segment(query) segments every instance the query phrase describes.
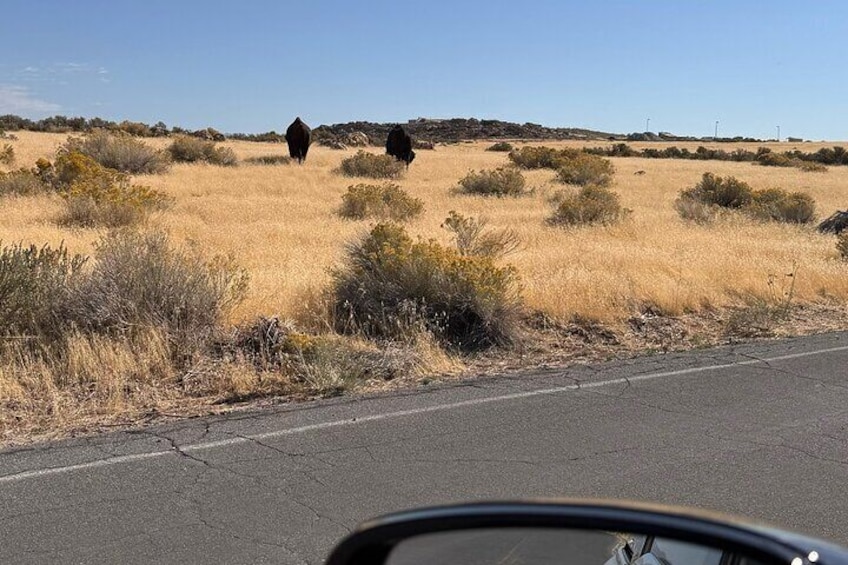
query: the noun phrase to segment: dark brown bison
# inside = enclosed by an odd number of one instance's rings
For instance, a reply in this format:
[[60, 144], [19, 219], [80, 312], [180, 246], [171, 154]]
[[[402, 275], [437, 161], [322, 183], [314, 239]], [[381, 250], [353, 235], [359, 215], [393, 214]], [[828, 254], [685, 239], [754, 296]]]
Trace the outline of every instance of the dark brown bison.
[[311, 141], [311, 130], [298, 116], [291, 125], [287, 128], [285, 136], [288, 145], [290, 157], [301, 163], [305, 160]]
[[404, 130], [400, 125], [395, 125], [389, 132], [386, 143], [386, 153], [395, 157], [397, 160], [404, 161], [408, 167], [415, 157], [415, 153], [412, 148], [412, 139]]

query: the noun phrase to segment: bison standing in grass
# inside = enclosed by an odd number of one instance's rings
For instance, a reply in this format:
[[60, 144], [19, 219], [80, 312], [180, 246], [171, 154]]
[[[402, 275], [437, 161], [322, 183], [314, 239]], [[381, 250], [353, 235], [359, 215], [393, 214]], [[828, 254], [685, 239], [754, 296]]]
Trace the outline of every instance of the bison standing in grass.
[[387, 138], [386, 147], [386, 153], [395, 157], [397, 160], [405, 162], [408, 167], [415, 157], [415, 153], [412, 148], [412, 139], [404, 130], [400, 125], [395, 125], [390, 131]]
[[311, 140], [311, 130], [298, 116], [291, 125], [287, 128], [285, 136], [288, 145], [290, 157], [301, 163], [305, 160]]

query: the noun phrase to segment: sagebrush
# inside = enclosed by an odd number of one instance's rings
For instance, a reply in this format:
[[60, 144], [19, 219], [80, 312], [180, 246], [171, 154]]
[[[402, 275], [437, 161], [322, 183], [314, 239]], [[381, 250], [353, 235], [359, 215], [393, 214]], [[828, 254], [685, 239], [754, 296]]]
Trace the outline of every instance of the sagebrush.
[[16, 195], [23, 196], [36, 194], [45, 191], [45, 186], [35, 173], [30, 170], [24, 169], [5, 173], [0, 172], [0, 196], [11, 195]]
[[537, 169], [541, 168], [558, 169], [565, 159], [574, 158], [581, 152], [576, 149], [567, 148], [561, 149], [557, 149], [545, 146], [526, 146], [514, 151], [509, 152], [509, 158], [516, 166], [526, 169]]
[[724, 178], [709, 172], [703, 174], [702, 178], [695, 186], [680, 192], [680, 198], [690, 198], [708, 205], [714, 205], [724, 208], [737, 209], [750, 204], [753, 198], [753, 189], [746, 183], [733, 177]]
[[681, 191], [674, 206], [682, 218], [700, 223], [708, 223], [720, 209], [736, 210], [756, 219], [802, 224], [810, 223], [815, 220], [816, 204], [811, 196], [803, 192], [790, 192], [777, 188], [754, 190], [746, 183], [733, 177], [721, 177], [705, 172], [700, 182], [695, 186]]
[[348, 248], [346, 265], [335, 272], [333, 290], [336, 330], [381, 338], [402, 339], [424, 331], [432, 334], [444, 344], [464, 350], [471, 350], [514, 343], [517, 338], [520, 303], [518, 275], [512, 267], [498, 267], [490, 256], [466, 255], [432, 241], [415, 241], [397, 224], [377, 224], [364, 239]]
[[202, 139], [186, 135], [181, 135], [176, 137], [167, 149], [172, 159], [177, 162], [195, 163], [202, 162], [222, 166], [236, 166], [238, 161], [234, 151], [228, 147], [219, 147], [214, 141]]
[[65, 203], [65, 208], [59, 218], [61, 224], [79, 227], [105, 227], [112, 228], [135, 224], [144, 220], [151, 211], [164, 208], [170, 201], [165, 194], [140, 185], [134, 185], [126, 174], [103, 167], [86, 155], [74, 151], [61, 153], [54, 164], [39, 162], [39, 177], [59, 192]]
[[167, 153], [153, 148], [128, 134], [122, 133], [111, 133], [104, 130], [97, 130], [82, 138], [71, 138], [61, 147], [60, 151], [69, 153], [73, 152], [80, 153], [89, 157], [104, 167], [131, 174], [153, 174], [165, 172], [171, 164]]
[[554, 212], [549, 221], [556, 225], [571, 225], [613, 224], [626, 217], [631, 212], [621, 206], [619, 195], [605, 187], [593, 183], [576, 190], [566, 191], [558, 193], [552, 200], [554, 207]]
[[44, 338], [54, 338], [65, 330], [69, 322], [62, 317], [60, 313], [71, 289], [81, 275], [86, 258], [79, 255], [70, 254], [62, 244], [58, 247], [27, 245], [18, 243], [0, 248], [0, 337], [14, 336], [36, 340]]
[[582, 186], [590, 185], [607, 186], [611, 184], [614, 172], [614, 168], [611, 161], [602, 157], [580, 152], [570, 156], [562, 156], [558, 162], [557, 178], [560, 182]]
[[379, 155], [360, 150], [353, 156], [343, 159], [340, 166], [340, 172], [346, 176], [357, 177], [367, 177], [379, 179], [396, 179], [402, 176], [405, 169], [404, 163], [394, 158], [393, 156], [384, 154]]
[[486, 149], [487, 151], [500, 152], [508, 152], [513, 150], [513, 145], [510, 143], [505, 141], [501, 141], [493, 144]]
[[800, 224], [807, 224], [815, 221], [816, 203], [811, 196], [802, 192], [790, 192], [777, 188], [753, 191], [751, 203], [743, 209], [748, 215], [758, 219]]
[[520, 246], [520, 238], [514, 230], [509, 229], [493, 230], [487, 228], [488, 222], [485, 218], [467, 217], [455, 211], [450, 211], [442, 226], [453, 235], [455, 248], [463, 255], [474, 255], [495, 258], [500, 258], [517, 250]]
[[460, 191], [469, 194], [474, 194], [488, 196], [520, 196], [526, 193], [525, 186], [526, 182], [519, 169], [513, 166], [497, 168], [493, 170], [470, 171], [467, 175], [458, 181]]
[[350, 186], [342, 198], [343, 202], [339, 214], [343, 217], [351, 219], [359, 219], [374, 218], [386, 220], [404, 221], [421, 214], [424, 206], [422, 200], [412, 197], [398, 185], [393, 183], [386, 183], [382, 185], [360, 184]]
[[208, 259], [195, 249], [174, 247], [165, 233], [157, 232], [140, 232], [124, 230], [110, 234], [96, 246], [92, 270], [72, 291], [64, 309], [64, 315], [83, 331], [119, 335], [134, 334], [141, 328], [157, 328], [169, 336], [176, 355], [186, 355], [203, 346], [231, 308], [244, 298], [248, 281], [246, 273], [230, 259], [223, 257]]

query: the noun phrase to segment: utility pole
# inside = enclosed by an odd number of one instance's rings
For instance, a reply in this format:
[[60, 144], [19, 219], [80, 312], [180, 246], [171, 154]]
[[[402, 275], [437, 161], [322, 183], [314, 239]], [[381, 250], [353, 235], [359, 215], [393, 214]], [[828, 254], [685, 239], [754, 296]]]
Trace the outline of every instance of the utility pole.
[[719, 122], [717, 119], [715, 122], [714, 140], [715, 142], [718, 138], [717, 134]]
[[780, 127], [778, 124], [777, 129], [777, 141], [780, 142]]
[[646, 127], [645, 131], [648, 132], [650, 132], [649, 123], [650, 125], [650, 118], [647, 118], [646, 123]]

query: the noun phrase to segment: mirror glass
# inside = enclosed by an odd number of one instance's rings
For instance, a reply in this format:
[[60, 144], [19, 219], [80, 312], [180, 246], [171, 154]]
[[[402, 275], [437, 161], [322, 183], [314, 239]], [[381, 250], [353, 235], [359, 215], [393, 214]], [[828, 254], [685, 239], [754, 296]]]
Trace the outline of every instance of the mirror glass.
[[615, 565], [758, 565], [756, 561], [715, 548], [659, 537], [602, 531], [535, 528], [494, 528], [450, 531], [420, 535], [403, 541], [394, 548], [388, 557], [387, 565], [561, 565], [571, 564]]

